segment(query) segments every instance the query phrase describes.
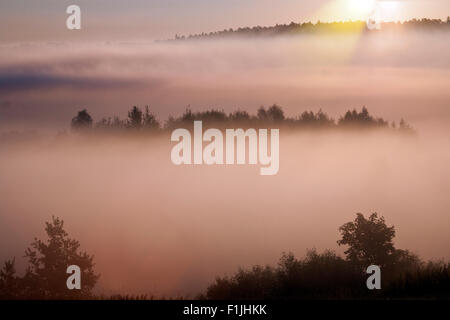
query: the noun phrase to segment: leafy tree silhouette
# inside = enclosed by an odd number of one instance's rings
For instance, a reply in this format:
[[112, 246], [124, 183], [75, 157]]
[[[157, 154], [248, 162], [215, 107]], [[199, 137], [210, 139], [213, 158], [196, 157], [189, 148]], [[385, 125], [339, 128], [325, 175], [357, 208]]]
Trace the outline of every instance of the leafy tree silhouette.
[[267, 113], [269, 117], [272, 121], [277, 122], [285, 120], [285, 117], [284, 112], [281, 107], [280, 107], [277, 105], [272, 105], [267, 111]]
[[257, 117], [260, 121], [264, 121], [268, 119], [268, 117], [267, 112], [263, 106], [261, 106], [257, 111]]
[[93, 120], [89, 113], [88, 113], [86, 109], [82, 109], [84, 110], [79, 111], [77, 115], [73, 119], [72, 117], [71, 126], [72, 130], [77, 131], [83, 131], [92, 127]]
[[339, 229], [343, 239], [336, 241], [340, 245], [345, 245], [349, 246], [345, 252], [347, 260], [357, 267], [364, 269], [372, 264], [379, 265], [383, 270], [388, 270], [392, 277], [394, 272], [405, 272], [420, 265], [420, 259], [406, 250], [395, 249], [393, 241], [395, 234], [395, 230], [394, 226], [387, 226], [384, 217], [378, 217], [378, 213], [372, 213], [367, 220], [361, 213], [357, 213], [355, 220], [344, 224]]
[[274, 122], [281, 122], [285, 120], [285, 117], [283, 109], [279, 106], [275, 104], [274, 104], [266, 110], [262, 105], [257, 111], [257, 119], [260, 121], [267, 122], [265, 121]]
[[348, 245], [349, 247], [345, 252], [348, 260], [355, 264], [364, 268], [372, 264], [379, 265], [383, 267], [392, 263], [392, 259], [395, 251], [393, 240], [395, 236], [395, 231], [394, 226], [389, 227], [386, 225], [384, 217], [378, 217], [377, 213], [373, 213], [367, 220], [361, 213], [357, 213], [355, 220], [344, 224], [339, 229], [343, 239], [336, 241], [340, 245]]

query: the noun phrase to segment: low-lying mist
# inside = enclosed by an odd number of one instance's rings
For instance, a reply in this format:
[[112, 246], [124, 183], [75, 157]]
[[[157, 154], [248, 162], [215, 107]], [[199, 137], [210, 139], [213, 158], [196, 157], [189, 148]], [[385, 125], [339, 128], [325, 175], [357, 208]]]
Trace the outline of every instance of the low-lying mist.
[[267, 106], [275, 103], [282, 106], [291, 117], [307, 109], [318, 110], [322, 108], [334, 117], [350, 108], [359, 108], [365, 104], [373, 112], [395, 120], [405, 117], [416, 126], [431, 119], [448, 123], [450, 114], [447, 106], [450, 100], [449, 65], [450, 46], [447, 32], [389, 32], [377, 34], [323, 35], [308, 35], [262, 39], [188, 41], [152, 43], [148, 42], [62, 43], [2, 43], [0, 53], [0, 124], [4, 129], [17, 128], [64, 129], [73, 115], [82, 108], [87, 108], [96, 119], [109, 115], [124, 115], [131, 105], [148, 106], [164, 121], [169, 115], [179, 114], [189, 105], [196, 110], [217, 108], [229, 111], [239, 108], [252, 112], [262, 105]]
[[36, 236], [44, 237], [44, 222], [50, 220], [52, 215], [62, 217], [70, 236], [80, 240], [82, 248], [95, 255], [96, 269], [101, 275], [98, 290], [104, 293], [150, 293], [159, 295], [196, 294], [219, 275], [230, 274], [238, 268], [258, 264], [275, 264], [283, 251], [291, 251], [301, 257], [308, 248], [343, 250], [335, 244], [339, 238], [338, 227], [354, 218], [356, 211], [366, 214], [377, 212], [386, 218], [388, 225], [395, 225], [397, 233], [395, 240], [397, 248], [406, 248], [426, 259], [449, 259], [450, 227], [450, 199], [447, 194], [450, 187], [450, 147], [447, 130], [431, 130], [415, 136], [403, 135], [384, 130], [364, 131], [281, 131], [280, 135], [280, 170], [276, 176], [259, 176], [259, 166], [174, 166], [170, 159], [171, 142], [169, 136], [132, 138], [68, 136], [46, 141], [5, 144], [0, 147], [0, 261], [15, 256], [21, 272], [24, 265], [23, 252]]

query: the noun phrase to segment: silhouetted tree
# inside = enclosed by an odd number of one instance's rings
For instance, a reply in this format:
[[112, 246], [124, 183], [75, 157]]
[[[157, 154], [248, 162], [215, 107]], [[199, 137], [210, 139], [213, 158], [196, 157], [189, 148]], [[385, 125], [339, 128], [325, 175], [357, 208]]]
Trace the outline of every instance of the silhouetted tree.
[[133, 106], [131, 110], [128, 113], [128, 124], [130, 128], [139, 129], [141, 128], [142, 124], [143, 116], [142, 112], [137, 106]]
[[264, 107], [262, 105], [257, 111], [257, 116], [258, 120], [263, 121], [267, 120], [268, 118], [267, 112], [266, 111]]
[[361, 213], [357, 213], [355, 220], [342, 225], [339, 229], [343, 239], [336, 241], [340, 245], [348, 245], [348, 248], [345, 252], [348, 260], [355, 264], [364, 268], [372, 264], [384, 266], [392, 263], [395, 250], [393, 242], [395, 235], [395, 230], [393, 226], [389, 227], [386, 225], [384, 217], [378, 217], [377, 213], [373, 213], [367, 220]]
[[331, 118], [325, 113], [321, 110], [314, 114], [312, 111], [304, 111], [294, 122], [300, 125], [304, 125], [310, 127], [330, 127], [335, 125], [335, 121]]
[[237, 111], [230, 113], [228, 117], [228, 120], [234, 123], [237, 123], [242, 126], [243, 123], [249, 123], [251, 119], [251, 118], [250, 114], [246, 111], [237, 110]]
[[[29, 248], [25, 251], [25, 257], [28, 259], [29, 265], [23, 278], [23, 288], [25, 297], [31, 298], [48, 299], [61, 299], [88, 298], [92, 296], [92, 291], [99, 277], [94, 271], [93, 257], [85, 252], [80, 252], [80, 245], [78, 241], [70, 238], [64, 228], [64, 222], [58, 218], [52, 217], [52, 222], [46, 222], [46, 226], [45, 230], [48, 237], [48, 241], [43, 241], [36, 238]], [[81, 289], [69, 290], [66, 285], [67, 275], [66, 270], [69, 265], [76, 265], [80, 267], [81, 273]]]
[[270, 120], [275, 122], [279, 122], [284, 120], [285, 118], [284, 113], [281, 107], [280, 107], [276, 105], [272, 105], [267, 111], [267, 115]]
[[342, 225], [339, 230], [343, 238], [337, 242], [340, 245], [347, 245], [348, 249], [345, 252], [348, 261], [362, 269], [364, 269], [373, 264], [378, 265], [388, 272], [387, 275], [394, 277], [396, 273], [402, 273], [420, 266], [420, 259], [406, 250], [399, 250], [394, 247], [393, 239], [395, 236], [395, 230], [394, 226], [387, 226], [384, 217], [378, 217], [377, 213], [372, 213], [367, 220], [361, 213], [357, 213], [355, 220]]
[[388, 122], [381, 118], [375, 118], [369, 114], [369, 110], [364, 106], [360, 112], [356, 111], [355, 109], [351, 111], [347, 111], [344, 116], [339, 119], [338, 124], [341, 126], [366, 127], [366, 128], [375, 127], [388, 127]]
[[157, 120], [153, 113], [151, 113], [148, 106], [146, 106], [145, 109], [145, 113], [143, 114], [142, 121], [142, 126], [147, 129], [158, 129], [160, 128], [160, 124]]
[[77, 115], [73, 118], [72, 119], [71, 124], [71, 128], [75, 131], [82, 131], [87, 129], [91, 129], [93, 121], [92, 118], [85, 108], [84, 110], [79, 111]]

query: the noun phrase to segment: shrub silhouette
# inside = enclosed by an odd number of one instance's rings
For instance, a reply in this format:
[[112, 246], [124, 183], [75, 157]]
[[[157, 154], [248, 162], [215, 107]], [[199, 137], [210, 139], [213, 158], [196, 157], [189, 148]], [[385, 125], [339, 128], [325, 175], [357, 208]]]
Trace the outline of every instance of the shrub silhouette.
[[15, 259], [5, 261], [3, 268], [0, 271], [0, 299], [16, 299], [20, 297], [19, 280], [15, 275], [16, 271], [15, 266]]
[[208, 299], [220, 300], [233, 299], [243, 300], [256, 299], [268, 299], [272, 298], [277, 285], [277, 270], [269, 266], [253, 266], [250, 270], [240, 269], [231, 278], [225, 277], [221, 278], [217, 277], [215, 284], [208, 287], [205, 298]]
[[349, 297], [358, 293], [363, 289], [362, 274], [359, 270], [353, 268], [350, 264], [330, 250], [326, 250], [322, 253], [319, 253], [315, 250], [309, 250], [304, 259], [297, 259], [291, 254], [284, 254], [280, 260], [279, 267], [280, 285], [276, 297], [280, 297], [284, 299], [339, 298]]
[[397, 278], [393, 279], [387, 289], [386, 295], [393, 298], [416, 298], [418, 297], [432, 299], [450, 299], [450, 263], [438, 262], [430, 262], [414, 270], [410, 269]]
[[217, 278], [214, 283], [207, 288], [204, 298], [215, 300], [236, 299], [240, 300], [257, 299], [283, 299], [344, 298], [362, 294], [365, 284], [362, 272], [354, 268], [346, 261], [329, 250], [319, 254], [316, 250], [309, 250], [304, 259], [296, 259], [293, 254], [282, 254], [277, 267], [265, 266], [255, 266], [247, 270], [241, 269], [232, 277]]

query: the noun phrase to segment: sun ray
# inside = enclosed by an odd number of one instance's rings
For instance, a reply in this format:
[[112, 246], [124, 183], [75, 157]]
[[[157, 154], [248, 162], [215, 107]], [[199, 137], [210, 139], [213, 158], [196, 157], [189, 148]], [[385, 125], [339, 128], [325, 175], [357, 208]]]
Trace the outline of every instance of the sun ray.
[[[367, 20], [373, 12], [376, 5], [376, 0], [331, 0], [326, 3], [311, 16], [311, 21], [328, 21], [332, 22], [339, 21], [367, 21]], [[343, 36], [342, 46], [333, 52], [333, 60], [343, 63], [350, 63], [357, 47], [360, 41], [361, 36], [366, 26], [364, 22], [360, 24], [355, 24], [350, 27], [349, 25], [342, 25], [339, 30]]]

